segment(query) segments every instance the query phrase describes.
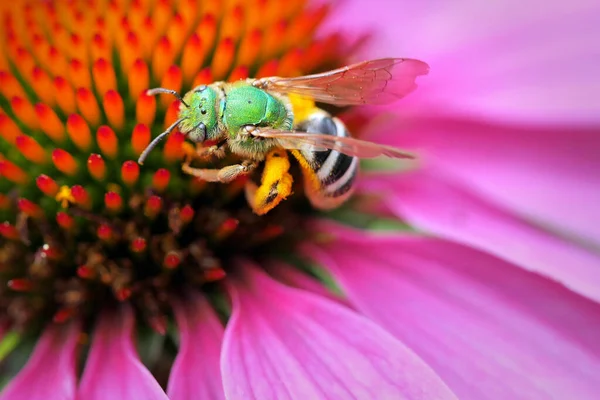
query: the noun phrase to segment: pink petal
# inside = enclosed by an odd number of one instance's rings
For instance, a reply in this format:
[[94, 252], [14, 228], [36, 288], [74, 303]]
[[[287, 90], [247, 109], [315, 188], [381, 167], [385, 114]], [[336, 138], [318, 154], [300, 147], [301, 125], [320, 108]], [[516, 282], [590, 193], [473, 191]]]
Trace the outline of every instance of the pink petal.
[[416, 150], [427, 164], [434, 165], [437, 173], [449, 175], [491, 201], [524, 216], [600, 249], [600, 173], [600, 135], [597, 129], [528, 128], [444, 119], [415, 119], [408, 121], [398, 121], [399, 128], [378, 134], [373, 140], [385, 142], [404, 148]]
[[174, 303], [175, 314], [180, 335], [180, 345], [179, 352], [173, 364], [167, 390], [168, 395], [170, 400], [186, 400], [199, 399], [208, 400], [225, 399], [222, 382], [219, 362], [224, 328], [206, 299], [199, 294], [193, 292], [184, 300], [179, 300]]
[[367, 8], [360, 0], [349, 0], [333, 14], [335, 20], [330, 24], [332, 28], [340, 27], [353, 32], [373, 31], [374, 38], [365, 49], [365, 58], [399, 56], [422, 59], [430, 65], [431, 71], [428, 77], [419, 81], [420, 88], [398, 106], [403, 108], [419, 100], [423, 102], [420, 112], [429, 114], [438, 111], [496, 119], [500, 121], [600, 123], [600, 82], [597, 78], [597, 72], [600, 67], [600, 53], [597, 49], [597, 39], [600, 35], [600, 25], [596, 22], [600, 11], [600, 3], [594, 0], [576, 0], [550, 3], [544, 0], [530, 0], [525, 4], [518, 0], [483, 2], [476, 0], [465, 0], [458, 2], [443, 2], [436, 0], [426, 0], [417, 2], [382, 0]]
[[288, 287], [276, 282], [254, 267], [246, 265], [243, 279], [230, 285], [233, 302], [233, 311], [225, 333], [222, 360], [222, 368], [226, 397], [233, 399], [279, 399], [396, 399], [405, 397], [411, 399], [454, 398], [441, 381], [408, 349], [371, 322], [340, 305], [311, 293]]
[[527, 269], [537, 272], [557, 280], [577, 292], [596, 300], [600, 300], [600, 256], [592, 253], [533, 224], [483, 200], [467, 190], [427, 170], [422, 170], [408, 175], [395, 177], [389, 185], [394, 190], [384, 197], [392, 210], [415, 226], [444, 238], [467, 244], [475, 248], [484, 250]]
[[350, 308], [350, 305], [340, 293], [336, 293], [329, 289], [322, 283], [318, 280], [301, 271], [296, 268], [281, 262], [270, 262], [267, 267], [270, 274], [276, 278], [279, 281], [293, 287], [311, 292], [321, 297], [333, 300]]
[[107, 312], [99, 317], [78, 392], [78, 400], [134, 399], [155, 400], [168, 400], [166, 395], [152, 375], [144, 366], [139, 359], [132, 338], [134, 319], [132, 310], [128, 307], [110, 314]]
[[600, 344], [597, 334], [600, 329], [600, 305], [579, 296], [555, 283], [476, 250], [441, 240], [414, 236], [385, 236], [351, 233], [330, 224], [323, 228], [339, 238], [326, 246], [306, 246], [305, 251], [332, 271], [357, 309], [383, 326], [423, 357], [461, 399], [528, 399], [596, 399], [600, 389]]
[[8, 385], [0, 395], [0, 400], [75, 400], [76, 381], [75, 368], [75, 357], [79, 328], [75, 323], [68, 326], [51, 326], [45, 329], [26, 365]]

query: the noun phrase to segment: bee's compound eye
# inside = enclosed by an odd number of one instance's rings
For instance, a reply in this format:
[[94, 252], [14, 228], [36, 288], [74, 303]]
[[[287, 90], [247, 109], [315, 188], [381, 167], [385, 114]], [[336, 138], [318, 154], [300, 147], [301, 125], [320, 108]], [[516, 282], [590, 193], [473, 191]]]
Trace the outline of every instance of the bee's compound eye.
[[199, 142], [202, 142], [207, 139], [206, 138], [207, 133], [206, 131], [206, 127], [204, 123], [200, 123], [198, 126], [198, 136]]

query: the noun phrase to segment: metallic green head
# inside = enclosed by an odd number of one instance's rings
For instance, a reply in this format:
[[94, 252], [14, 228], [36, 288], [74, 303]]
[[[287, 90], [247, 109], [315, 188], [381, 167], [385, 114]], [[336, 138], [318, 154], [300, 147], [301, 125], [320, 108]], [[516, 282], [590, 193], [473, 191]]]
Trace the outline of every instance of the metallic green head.
[[179, 116], [180, 121], [179, 130], [187, 136], [192, 142], [202, 142], [206, 140], [219, 140], [223, 135], [219, 126], [219, 118], [218, 118], [220, 98], [218, 92], [210, 86], [201, 85], [186, 94], [180, 107]]
[[153, 140], [142, 153], [138, 160], [138, 164], [143, 164], [150, 152], [176, 128], [177, 128], [191, 140], [195, 142], [203, 142], [206, 140], [218, 140], [225, 136], [225, 132], [219, 125], [219, 114], [221, 99], [218, 91], [210, 86], [202, 85], [187, 93], [183, 99], [180, 96], [176, 91], [164, 88], [156, 88], [146, 91], [147, 95], [168, 94], [174, 95], [181, 103], [178, 119], [162, 133]]

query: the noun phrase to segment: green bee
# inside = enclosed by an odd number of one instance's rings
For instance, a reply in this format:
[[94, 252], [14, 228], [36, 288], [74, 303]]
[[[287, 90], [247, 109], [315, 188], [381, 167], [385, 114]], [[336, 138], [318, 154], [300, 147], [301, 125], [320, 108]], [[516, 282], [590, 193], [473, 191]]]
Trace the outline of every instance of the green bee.
[[[177, 97], [181, 103], [178, 118], [166, 131], [154, 139], [137, 160], [141, 165], [151, 150], [177, 127], [190, 140], [197, 143], [206, 141], [217, 142], [215, 146], [202, 148], [197, 155], [197, 159], [207, 159], [212, 156], [223, 157], [227, 149], [243, 161], [220, 169], [208, 169], [192, 168], [187, 161], [182, 166], [183, 171], [210, 182], [230, 182], [242, 175], [250, 172], [273, 151], [290, 150], [300, 163], [308, 176], [313, 180], [322, 164], [314, 160], [326, 160], [329, 155], [344, 155], [351, 158], [368, 158], [383, 155], [396, 158], [412, 158], [412, 155], [393, 147], [385, 146], [349, 137], [344, 127], [317, 132], [313, 129], [300, 131], [303, 122], [295, 118], [290, 99], [291, 95], [304, 96], [315, 101], [340, 106], [387, 103], [403, 97], [416, 88], [415, 80], [418, 76], [427, 74], [429, 69], [426, 63], [414, 59], [387, 58], [362, 62], [324, 73], [292, 78], [273, 77], [243, 80], [233, 83], [218, 82], [194, 88], [182, 98], [174, 91], [162, 88], [150, 89], [147, 94], [169, 93]], [[335, 127], [333, 122], [318, 125], [325, 127]], [[320, 191], [319, 184], [312, 191]], [[332, 180], [322, 176], [321, 181]]]

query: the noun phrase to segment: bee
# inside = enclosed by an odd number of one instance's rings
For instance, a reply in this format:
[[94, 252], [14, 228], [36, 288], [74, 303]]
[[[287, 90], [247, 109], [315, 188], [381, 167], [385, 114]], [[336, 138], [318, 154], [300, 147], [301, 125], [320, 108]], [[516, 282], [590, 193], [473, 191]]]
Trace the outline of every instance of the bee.
[[202, 160], [224, 157], [227, 149], [243, 161], [217, 169], [191, 167], [189, 159], [181, 165], [183, 171], [206, 181], [227, 183], [251, 172], [263, 161], [264, 167], [260, 187], [250, 181], [246, 193], [252, 208], [259, 214], [265, 214], [291, 193], [291, 180], [287, 151], [291, 152], [301, 165], [305, 180], [305, 188], [310, 201], [316, 208], [327, 209], [339, 206], [350, 194], [358, 166], [358, 159], [382, 156], [397, 158], [415, 158], [411, 154], [396, 148], [353, 138], [343, 123], [316, 107], [305, 119], [294, 115], [291, 97], [302, 96], [317, 102], [340, 106], [389, 103], [405, 96], [416, 88], [416, 77], [428, 74], [429, 66], [420, 60], [400, 58], [385, 58], [357, 63], [327, 72], [293, 78], [275, 77], [242, 80], [233, 83], [219, 82], [196, 87], [182, 97], [175, 91], [162, 88], [151, 89], [147, 93], [151, 95], [165, 93], [175, 95], [181, 103], [177, 120], [151, 142], [139, 157], [138, 163], [142, 164], [152, 149], [176, 128], [194, 143], [210, 141], [218, 144], [208, 147], [200, 147], [194, 158]]
[[[352, 195], [354, 188], [354, 183], [357, 177], [359, 168], [359, 157], [348, 155], [336, 150], [328, 149], [321, 151], [308, 148], [300, 150], [291, 150], [292, 154], [299, 160], [304, 178], [304, 191], [310, 202], [314, 207], [323, 210], [328, 210], [336, 208], [345, 202]], [[346, 138], [351, 137], [349, 130], [341, 120], [318, 108], [314, 108], [306, 118], [298, 123], [296, 128], [300, 131], [310, 134], [322, 134], [329, 135], [333, 138]]]

